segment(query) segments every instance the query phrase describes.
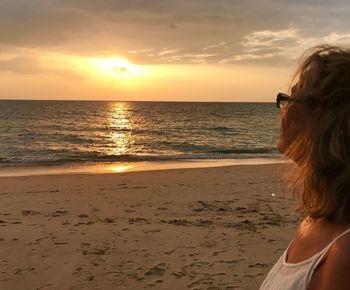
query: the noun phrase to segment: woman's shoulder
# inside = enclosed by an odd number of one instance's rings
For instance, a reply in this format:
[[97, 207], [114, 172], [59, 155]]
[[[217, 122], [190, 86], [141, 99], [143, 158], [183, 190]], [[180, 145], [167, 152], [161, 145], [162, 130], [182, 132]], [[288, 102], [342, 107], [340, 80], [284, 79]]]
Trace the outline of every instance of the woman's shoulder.
[[333, 289], [337, 289], [342, 290], [349, 289], [350, 281], [350, 246], [350, 231], [346, 231], [341, 234], [338, 237], [331, 246], [328, 251], [322, 262], [316, 270], [313, 276], [313, 278], [309, 286], [309, 290], [317, 289], [318, 290]]
[[350, 270], [349, 272], [350, 266], [350, 246], [349, 248], [350, 242], [350, 228], [349, 231], [337, 239], [334, 243], [330, 248], [326, 257], [325, 262], [329, 264], [333, 267], [338, 270], [341, 270], [342, 266], [346, 266], [349, 267], [347, 272], [350, 280]]

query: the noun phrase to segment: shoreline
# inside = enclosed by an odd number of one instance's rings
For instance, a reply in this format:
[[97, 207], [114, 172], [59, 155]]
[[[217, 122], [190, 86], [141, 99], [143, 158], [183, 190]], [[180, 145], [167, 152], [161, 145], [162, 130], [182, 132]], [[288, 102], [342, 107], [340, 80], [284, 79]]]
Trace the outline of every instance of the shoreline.
[[113, 173], [134, 172], [138, 172], [160, 170], [185, 169], [198, 168], [224, 167], [227, 166], [252, 165], [277, 164], [285, 163], [289, 162], [281, 156], [280, 158], [257, 158], [235, 159], [210, 159], [204, 160], [200, 159], [196, 160], [170, 161], [156, 161], [134, 162], [124, 162], [92, 164], [50, 165], [45, 166], [39, 165], [34, 165], [24, 166], [18, 165], [0, 166], [0, 178], [5, 177], [37, 176], [54, 175], [87, 174], [100, 174]]

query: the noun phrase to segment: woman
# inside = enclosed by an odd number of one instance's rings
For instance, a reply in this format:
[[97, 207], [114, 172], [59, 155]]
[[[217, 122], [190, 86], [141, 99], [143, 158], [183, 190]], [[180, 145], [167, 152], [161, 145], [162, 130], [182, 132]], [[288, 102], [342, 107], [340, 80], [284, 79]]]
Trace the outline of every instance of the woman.
[[298, 210], [305, 216], [287, 249], [271, 270], [261, 286], [261, 290], [273, 290], [278, 289], [337, 290], [350, 289], [350, 50], [337, 47], [325, 46], [319, 46], [308, 51], [294, 78], [290, 95], [278, 94], [277, 99], [277, 105], [280, 109], [281, 123], [280, 139], [278, 145], [279, 151], [294, 161], [298, 168], [298, 172], [294, 179], [293, 186], [298, 203]]

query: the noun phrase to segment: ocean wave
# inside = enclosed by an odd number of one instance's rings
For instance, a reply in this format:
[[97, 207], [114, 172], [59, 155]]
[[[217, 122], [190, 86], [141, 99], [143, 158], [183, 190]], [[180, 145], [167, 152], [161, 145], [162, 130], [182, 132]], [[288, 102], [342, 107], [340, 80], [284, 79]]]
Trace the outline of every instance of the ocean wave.
[[232, 154], [254, 154], [273, 153], [278, 153], [278, 152], [277, 148], [257, 148], [253, 149], [226, 149], [213, 151], [213, 153]]
[[243, 155], [242, 151], [238, 153], [231, 149], [232, 152], [228, 153], [209, 153], [187, 154], [175, 154], [153, 155], [134, 155], [130, 154], [116, 155], [99, 155], [89, 154], [84, 156], [80, 155], [72, 155], [68, 157], [60, 158], [41, 159], [35, 158], [28, 158], [24, 159], [16, 158], [0, 158], [0, 165], [47, 165], [60, 165], [76, 163], [100, 163], [123, 162], [132, 162], [155, 161], [182, 161], [180, 160], [188, 161], [192, 160], [235, 159], [265, 158], [275, 158], [280, 155], [274, 151], [258, 152], [245, 150]]

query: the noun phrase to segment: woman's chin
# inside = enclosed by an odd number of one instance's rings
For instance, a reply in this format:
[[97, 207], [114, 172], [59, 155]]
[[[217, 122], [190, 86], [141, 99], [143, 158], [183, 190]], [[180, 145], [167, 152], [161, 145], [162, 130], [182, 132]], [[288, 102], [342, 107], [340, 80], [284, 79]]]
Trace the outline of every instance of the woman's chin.
[[279, 141], [277, 145], [277, 149], [279, 152], [280, 153], [288, 157], [287, 155], [286, 155], [289, 150], [288, 149], [288, 145], [284, 142]]
[[285, 154], [283, 153], [285, 152], [283, 144], [280, 140], [277, 145], [277, 149], [281, 154]]

